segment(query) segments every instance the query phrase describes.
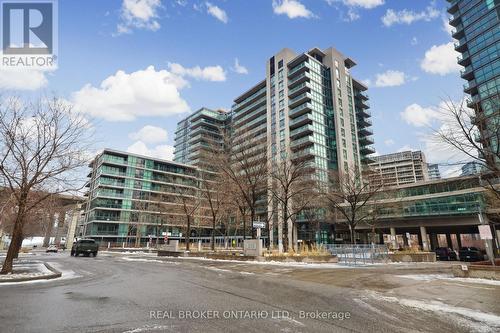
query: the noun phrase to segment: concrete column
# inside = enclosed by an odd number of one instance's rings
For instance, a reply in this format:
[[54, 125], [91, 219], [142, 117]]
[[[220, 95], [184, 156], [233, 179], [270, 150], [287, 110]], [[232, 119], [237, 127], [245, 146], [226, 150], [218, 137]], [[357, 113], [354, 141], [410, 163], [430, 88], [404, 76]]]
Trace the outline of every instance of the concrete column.
[[420, 226], [419, 243], [421, 243], [422, 249], [424, 251], [429, 251], [429, 246], [427, 238], [427, 234], [426, 227], [424, 226]]
[[392, 247], [395, 249], [397, 249], [397, 244], [396, 233], [396, 229], [393, 227], [391, 227], [390, 230], [391, 235], [391, 239]]
[[439, 247], [439, 244], [437, 234], [433, 233], [431, 233], [430, 236], [430, 243], [431, 248], [429, 249], [433, 250], [438, 247]]
[[48, 220], [46, 226], [47, 229], [46, 230], [44, 239], [43, 243], [43, 247], [48, 247], [50, 244], [50, 240], [52, 233], [53, 228], [55, 219], [55, 213], [53, 213], [48, 215]]
[[57, 222], [56, 227], [54, 244], [58, 246], [60, 245], [61, 239], [61, 234], [63, 230], [65, 223], [66, 215], [66, 211], [59, 211], [58, 214]]
[[457, 244], [459, 249], [462, 247], [461, 239], [461, 235], [462, 234], [458, 233], [456, 235]]
[[297, 253], [298, 249], [298, 232], [297, 223], [293, 223], [293, 243], [294, 249]]
[[71, 220], [66, 237], [66, 248], [71, 249], [72, 246], [75, 238], [76, 226], [77, 228], [78, 220], [80, 215], [81, 205], [79, 204], [75, 206], [75, 207], [72, 211]]
[[447, 233], [446, 235], [447, 245], [449, 248], [453, 249], [453, 245], [451, 237], [451, 234]]
[[409, 245], [409, 241], [407, 236], [405, 232], [403, 232], [403, 235], [402, 233], [404, 247], [408, 247]]

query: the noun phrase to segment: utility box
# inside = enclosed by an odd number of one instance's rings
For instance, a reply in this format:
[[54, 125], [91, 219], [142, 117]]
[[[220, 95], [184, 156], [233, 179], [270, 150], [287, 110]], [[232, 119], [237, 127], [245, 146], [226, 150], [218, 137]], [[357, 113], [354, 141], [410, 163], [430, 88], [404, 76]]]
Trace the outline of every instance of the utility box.
[[252, 239], [250, 240], [244, 240], [243, 249], [244, 247], [244, 255], [247, 256], [251, 256], [258, 257], [262, 256], [263, 251], [263, 247], [262, 240], [260, 239]]

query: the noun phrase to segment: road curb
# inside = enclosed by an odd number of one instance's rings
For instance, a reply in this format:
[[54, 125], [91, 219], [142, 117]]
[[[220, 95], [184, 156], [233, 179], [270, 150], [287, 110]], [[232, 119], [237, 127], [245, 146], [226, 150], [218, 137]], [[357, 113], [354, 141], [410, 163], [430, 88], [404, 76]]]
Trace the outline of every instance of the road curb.
[[52, 274], [48, 274], [34, 277], [26, 277], [16, 278], [8, 280], [4, 280], [4, 281], [0, 280], [0, 286], [2, 283], [21, 282], [39, 280], [46, 280], [58, 278], [62, 276], [62, 272], [59, 271], [54, 268], [47, 263], [45, 262], [43, 263], [48, 270], [52, 272]]

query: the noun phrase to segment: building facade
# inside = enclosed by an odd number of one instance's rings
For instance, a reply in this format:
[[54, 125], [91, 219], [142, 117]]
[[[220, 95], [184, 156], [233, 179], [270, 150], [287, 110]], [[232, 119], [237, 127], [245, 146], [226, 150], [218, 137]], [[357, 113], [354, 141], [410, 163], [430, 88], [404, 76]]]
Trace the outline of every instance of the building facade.
[[481, 136], [480, 140], [483, 145], [488, 156], [484, 156], [488, 163], [498, 163], [498, 130], [500, 123], [500, 0], [448, 0], [449, 4], [448, 12], [452, 15], [449, 22], [454, 28], [452, 34], [457, 41], [455, 45], [455, 50], [462, 54], [458, 58], [458, 63], [465, 68], [461, 72], [461, 77], [469, 82], [464, 85], [464, 92], [470, 95], [467, 105], [475, 110], [476, 116], [473, 120], [480, 130]]
[[428, 174], [428, 179], [430, 180], [434, 180], [441, 179], [441, 176], [438, 164], [427, 164]]
[[[186, 217], [182, 209], [182, 202], [178, 199], [196, 200], [200, 181], [198, 169], [193, 166], [161, 160], [109, 149], [105, 149], [90, 164], [91, 170], [88, 175], [84, 222], [83, 227], [83, 236], [106, 242], [133, 245], [144, 244], [150, 239], [168, 235], [173, 238], [180, 237], [185, 233]], [[199, 215], [194, 217], [193, 227], [197, 226], [201, 233], [207, 226], [205, 217]]]
[[382, 181], [384, 186], [397, 186], [425, 181], [429, 179], [428, 169], [424, 153], [420, 151], [406, 151], [372, 157], [373, 161], [369, 164], [370, 168], [374, 171], [372, 180], [376, 182]]
[[224, 144], [224, 138], [226, 131], [231, 119], [230, 113], [223, 110], [212, 110], [205, 107], [200, 109], [178, 123], [175, 135], [175, 142], [174, 161], [180, 163], [193, 165], [202, 167], [206, 167], [209, 162], [206, 158], [214, 149], [221, 148]]
[[463, 165], [461, 169], [461, 176], [466, 176], [480, 174], [483, 170], [483, 166], [477, 162], [473, 161], [471, 162], [469, 162]]

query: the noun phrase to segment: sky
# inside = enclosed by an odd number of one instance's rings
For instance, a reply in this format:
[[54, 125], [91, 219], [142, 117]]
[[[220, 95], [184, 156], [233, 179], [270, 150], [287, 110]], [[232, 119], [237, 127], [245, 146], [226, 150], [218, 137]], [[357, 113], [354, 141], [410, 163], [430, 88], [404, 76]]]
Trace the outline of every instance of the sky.
[[[0, 95], [14, 94], [33, 97], [55, 95], [74, 103], [76, 109], [92, 119], [96, 134], [96, 152], [105, 147], [168, 159], [172, 159], [176, 123], [201, 107], [230, 109], [233, 99], [264, 78], [266, 61], [285, 46], [301, 53], [315, 47], [323, 48], [334, 47], [357, 62], [351, 72], [354, 77], [368, 84], [376, 152], [382, 154], [411, 149], [425, 151], [428, 161], [444, 165], [461, 160], [460, 156], [430, 138], [431, 131], [445, 125], [440, 122], [439, 109], [445, 100], [462, 101], [465, 81], [461, 79], [449, 27], [445, 0], [178, 0], [58, 0], [58, 64], [56, 69], [48, 71], [7, 71], [0, 68]], [[445, 175], [452, 175], [459, 167], [444, 167]]]

